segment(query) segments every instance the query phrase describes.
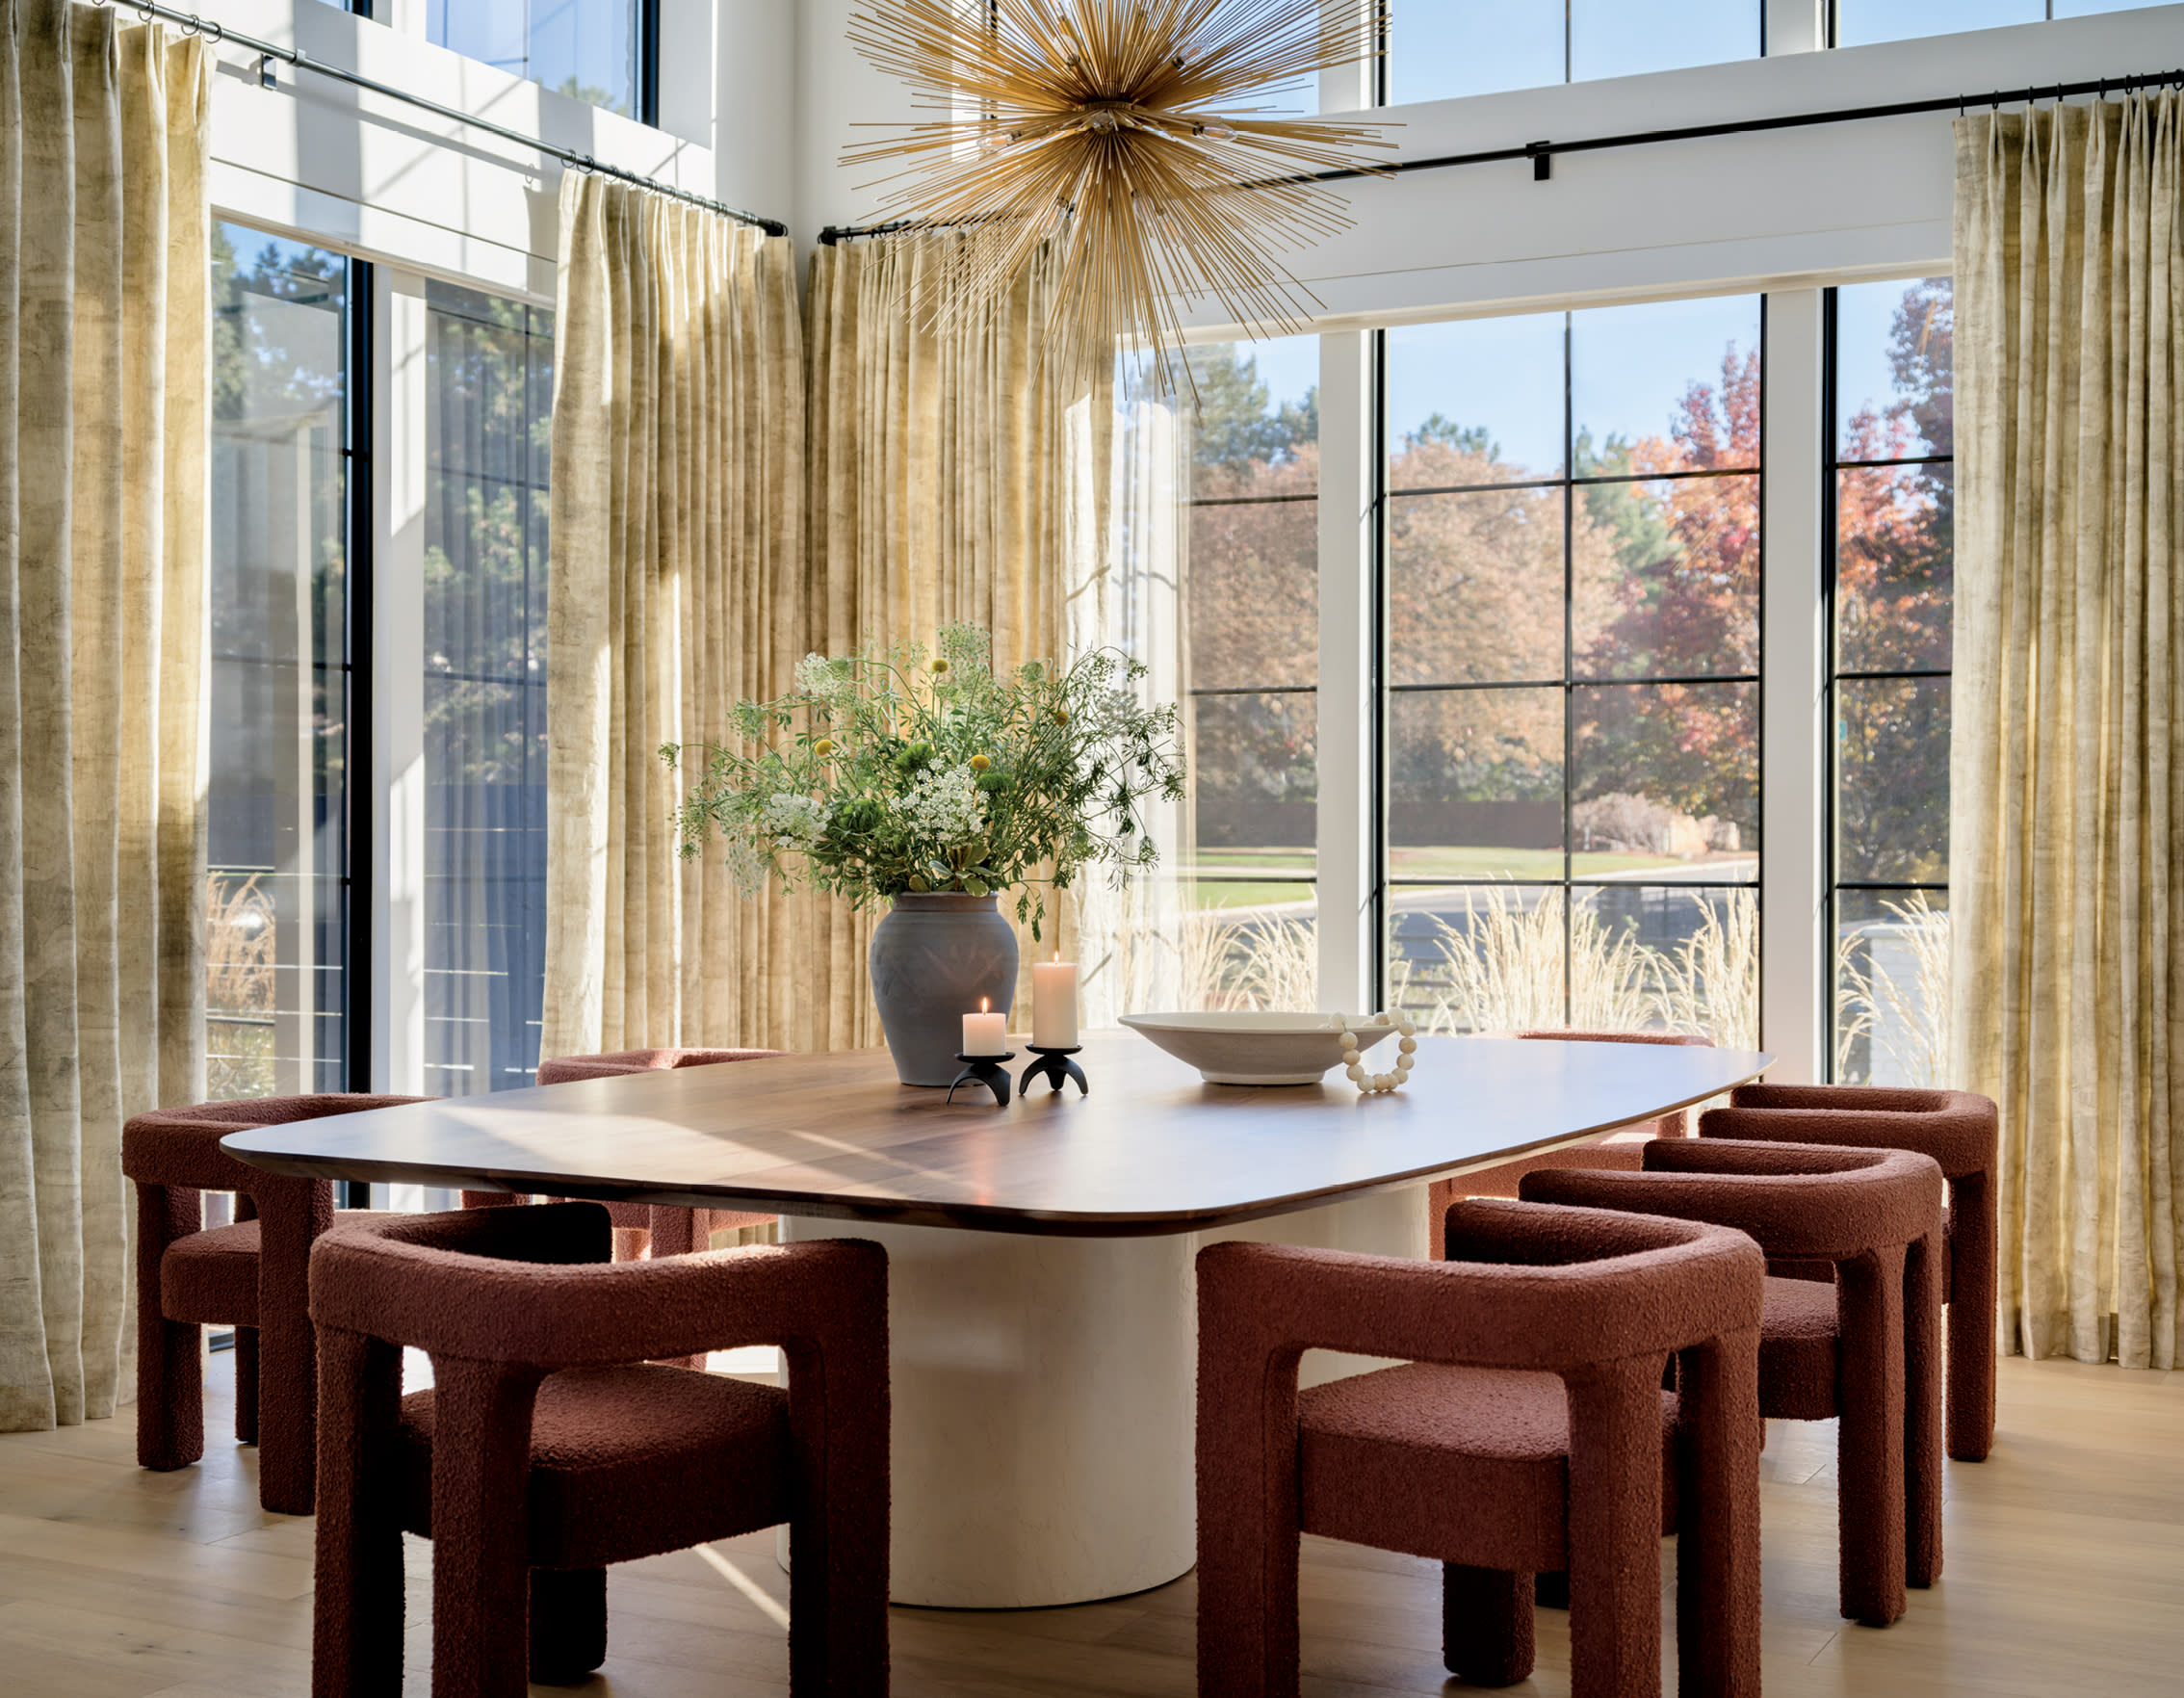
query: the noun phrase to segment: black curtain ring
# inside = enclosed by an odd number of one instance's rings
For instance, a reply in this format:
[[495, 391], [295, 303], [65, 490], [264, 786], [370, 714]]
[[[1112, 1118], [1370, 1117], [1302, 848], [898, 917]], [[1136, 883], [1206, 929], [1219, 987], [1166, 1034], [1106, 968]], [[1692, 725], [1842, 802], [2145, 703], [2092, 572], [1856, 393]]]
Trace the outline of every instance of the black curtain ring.
[[148, 24], [156, 20], [157, 13], [155, 5], [149, 0], [140, 0], [137, 9], [143, 21]]
[[185, 38], [194, 37], [201, 33], [203, 19], [193, 13], [180, 25], [181, 33]]

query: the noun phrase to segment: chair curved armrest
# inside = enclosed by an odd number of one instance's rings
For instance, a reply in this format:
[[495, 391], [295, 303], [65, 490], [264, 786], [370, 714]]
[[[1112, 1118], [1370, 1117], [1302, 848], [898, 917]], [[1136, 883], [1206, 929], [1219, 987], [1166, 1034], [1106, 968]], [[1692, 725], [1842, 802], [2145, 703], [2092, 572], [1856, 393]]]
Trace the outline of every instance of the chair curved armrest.
[[1997, 1158], [1998, 1123], [1994, 1103], [1977, 1093], [1831, 1087], [1831, 1094], [1821, 1098], [1814, 1087], [1738, 1086], [1729, 1108], [1708, 1110], [1700, 1118], [1701, 1138], [1916, 1150], [1935, 1159], [1951, 1180], [1991, 1170]]
[[647, 1261], [611, 1263], [609, 1213], [597, 1203], [571, 1203], [340, 1223], [318, 1240], [311, 1260], [311, 1311], [313, 1321], [466, 1360], [526, 1363], [555, 1369], [674, 1358], [752, 1345], [831, 1346], [880, 1326], [884, 1352], [886, 1254], [877, 1244], [852, 1239], [751, 1246]]
[[247, 1123], [176, 1111], [162, 1111], [132, 1116], [123, 1127], [122, 1168], [124, 1176], [137, 1183], [219, 1191], [247, 1191], [265, 1181], [268, 1187], [279, 1177], [241, 1162], [221, 1148], [223, 1137], [251, 1129]]
[[[1620, 1248], [1585, 1261], [1573, 1255], [1506, 1262], [1425, 1261], [1240, 1242], [1210, 1244], [1198, 1255], [1202, 1337], [1222, 1336], [1254, 1355], [1274, 1356], [1325, 1347], [1427, 1362], [1560, 1371], [1636, 1355], [1664, 1353], [1758, 1323], [1764, 1267], [1758, 1248], [1742, 1235], [1696, 1222], [1649, 1219], [1640, 1229], [1646, 1248]], [[1451, 1205], [1451, 1227], [1489, 1240], [1504, 1216], [1508, 1235], [1600, 1232], [1613, 1243], [1627, 1244], [1629, 1226], [1594, 1211], [1563, 1211], [1495, 1199]]]
[[1911, 1243], [1938, 1232], [1943, 1193], [1940, 1169], [1930, 1158], [1911, 1152], [1806, 1145], [1779, 1146], [1658, 1139], [1645, 1146], [1643, 1172], [1548, 1170], [1526, 1176], [1520, 1190], [1525, 1200], [1663, 1215], [1712, 1223], [1750, 1235], [1770, 1258], [1846, 1260], [1879, 1248]]

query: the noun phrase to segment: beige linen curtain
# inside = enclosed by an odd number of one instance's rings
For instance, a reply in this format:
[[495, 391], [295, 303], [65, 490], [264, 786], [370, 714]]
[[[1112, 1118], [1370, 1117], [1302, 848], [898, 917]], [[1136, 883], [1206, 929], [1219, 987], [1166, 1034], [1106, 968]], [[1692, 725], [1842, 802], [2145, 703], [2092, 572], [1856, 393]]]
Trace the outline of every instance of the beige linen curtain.
[[1959, 121], [1955, 240], [1958, 525], [1952, 780], [1953, 1077], [2001, 1107], [2002, 1336], [2023, 1353], [2167, 1368], [2178, 1362], [2179, 1172], [2184, 1170], [2184, 717], [2177, 673], [2180, 646], [2178, 456], [2184, 449], [2177, 339], [2184, 300], [2177, 96], [2170, 94]]
[[[876, 238], [816, 250], [809, 288], [811, 590], [805, 646], [837, 655], [864, 640], [930, 642], [940, 624], [964, 619], [992, 631], [998, 667], [1034, 659], [1061, 660], [1102, 640], [1105, 619], [1113, 400], [1109, 381], [1079, 394], [1037, 355], [1052, 277], [1044, 257], [1028, 269], [1007, 300], [987, 310], [958, 311], [964, 239], [943, 231]], [[811, 1013], [805, 1048], [862, 1046], [882, 1041], [866, 980], [866, 951], [876, 915], [827, 905], [818, 947], [796, 966], [793, 1000]], [[1075, 903], [1051, 916], [1041, 949], [1077, 952]]]
[[202, 1096], [206, 726], [206, 466], [209, 318], [205, 144], [210, 62], [202, 44], [60, 0], [0, 0], [0, 1430], [33, 1429], [111, 1415], [125, 1385], [129, 1210], [117, 1154], [127, 1114]]
[[672, 821], [685, 780], [659, 758], [661, 745], [722, 743], [736, 699], [780, 692], [802, 653], [809, 600], [803, 545], [803, 365], [789, 242], [661, 196], [573, 171], [563, 182], [551, 497], [548, 920], [542, 1057], [660, 1045], [792, 1044], [794, 1006], [784, 998], [813, 920], [793, 902], [741, 901], [718, 854], [682, 861]]

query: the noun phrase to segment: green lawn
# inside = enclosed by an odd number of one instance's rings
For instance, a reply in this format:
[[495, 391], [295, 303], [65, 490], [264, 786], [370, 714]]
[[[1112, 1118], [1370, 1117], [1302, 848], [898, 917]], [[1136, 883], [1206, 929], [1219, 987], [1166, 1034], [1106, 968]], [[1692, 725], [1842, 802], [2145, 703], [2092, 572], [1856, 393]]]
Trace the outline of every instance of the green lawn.
[[1313, 885], [1298, 882], [1281, 883], [1221, 879], [1194, 881], [1191, 887], [1194, 904], [1201, 909], [1220, 909], [1252, 907], [1271, 904], [1312, 902], [1314, 894]]
[[[1562, 851], [1456, 847], [1450, 848], [1395, 848], [1391, 850], [1391, 871], [1398, 875], [1456, 878], [1506, 877], [1515, 881], [1560, 878], [1563, 875]], [[1687, 863], [1671, 856], [1580, 851], [1570, 858], [1573, 876], [1680, 867]]]

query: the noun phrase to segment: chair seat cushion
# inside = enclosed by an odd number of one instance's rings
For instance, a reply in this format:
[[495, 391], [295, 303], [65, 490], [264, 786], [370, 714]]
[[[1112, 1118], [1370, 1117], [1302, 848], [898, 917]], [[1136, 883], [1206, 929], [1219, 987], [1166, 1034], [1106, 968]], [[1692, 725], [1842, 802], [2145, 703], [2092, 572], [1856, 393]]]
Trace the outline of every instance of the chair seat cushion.
[[[1488, 1568], [1535, 1573], [1566, 1568], [1569, 1427], [1565, 1384], [1551, 1373], [1414, 1363], [1330, 1382], [1299, 1394], [1302, 1526], [1306, 1530], [1383, 1549]], [[1676, 1396], [1661, 1395], [1664, 1531], [1674, 1527]]]
[[1836, 1397], [1838, 1322], [1835, 1285], [1807, 1279], [1768, 1277], [1765, 1283], [1758, 1371], [1760, 1410], [1765, 1417], [1806, 1420], [1830, 1419], [1838, 1413]]
[[[550, 1375], [539, 1387], [533, 1424], [530, 1508], [532, 1563], [548, 1568], [586, 1568], [674, 1551], [786, 1521], [791, 1513], [791, 1467], [786, 1391], [675, 1367], [637, 1365], [565, 1371]], [[400, 1432], [404, 1527], [429, 1537], [430, 1462], [436, 1394], [424, 1390], [402, 1399]]]
[[161, 1309], [166, 1318], [173, 1321], [255, 1326], [258, 1320], [258, 1281], [260, 1251], [260, 1222], [255, 1218], [187, 1235], [168, 1246], [161, 1259]]
[[[243, 1326], [258, 1325], [259, 1259], [261, 1250], [260, 1221], [254, 1218], [188, 1235], [168, 1246], [161, 1261], [161, 1307], [168, 1320]], [[391, 1217], [384, 1211], [340, 1210], [333, 1215], [333, 1225]]]

